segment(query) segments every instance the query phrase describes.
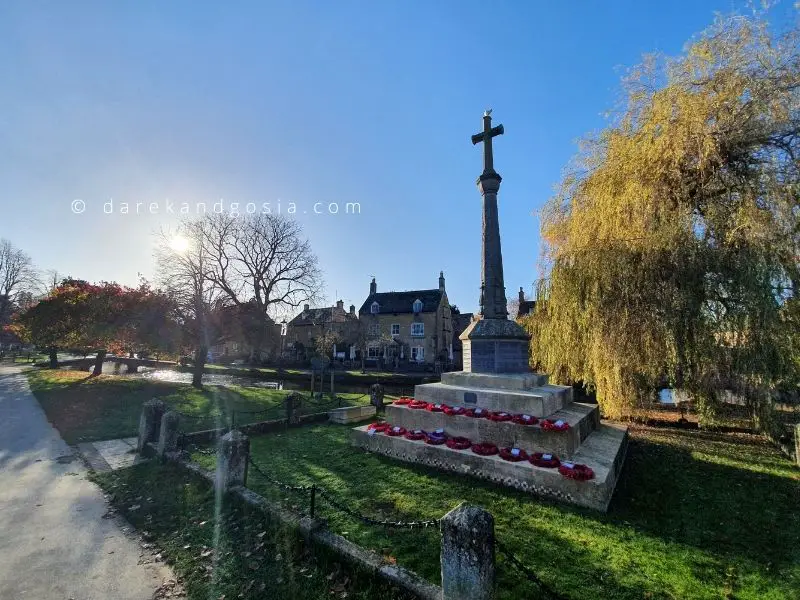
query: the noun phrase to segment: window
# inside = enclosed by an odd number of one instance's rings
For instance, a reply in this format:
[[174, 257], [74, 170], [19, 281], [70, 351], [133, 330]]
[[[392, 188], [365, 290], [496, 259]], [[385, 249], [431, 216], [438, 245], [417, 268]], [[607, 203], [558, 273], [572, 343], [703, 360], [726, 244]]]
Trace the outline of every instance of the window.
[[392, 336], [396, 336], [400, 334], [400, 325], [398, 324], [392, 324], [391, 327], [391, 334]]
[[377, 336], [379, 333], [379, 324], [375, 323], [369, 325], [369, 330], [368, 328], [369, 335], [373, 336]]
[[424, 350], [423, 346], [411, 347], [411, 356], [412, 360], [420, 362], [424, 360]]
[[369, 346], [367, 349], [367, 354], [368, 358], [372, 359], [376, 359], [381, 357], [381, 348], [378, 346]]
[[374, 314], [378, 314], [380, 310], [380, 307], [378, 303], [377, 302], [373, 302], [371, 306], [371, 313]]
[[413, 312], [416, 313], [420, 313], [422, 310], [422, 303], [420, 299], [416, 299], [418, 300], [415, 300], [412, 306]]
[[412, 323], [411, 328], [411, 336], [416, 337], [424, 337], [424, 323]]

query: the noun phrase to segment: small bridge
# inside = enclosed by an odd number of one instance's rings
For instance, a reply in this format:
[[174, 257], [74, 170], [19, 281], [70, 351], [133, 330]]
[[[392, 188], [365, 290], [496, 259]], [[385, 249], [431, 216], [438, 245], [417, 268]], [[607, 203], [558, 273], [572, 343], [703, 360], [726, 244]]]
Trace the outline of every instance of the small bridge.
[[[152, 359], [143, 359], [112, 356], [107, 355], [102, 362], [112, 362], [121, 365], [125, 365], [127, 373], [137, 373], [140, 366], [144, 366], [157, 368], [174, 369], [179, 366], [177, 362], [171, 361], [164, 361]], [[92, 369], [96, 361], [96, 357], [88, 357], [86, 358], [72, 359], [57, 362], [59, 366], [67, 366], [75, 368], [78, 370], [88, 370]]]

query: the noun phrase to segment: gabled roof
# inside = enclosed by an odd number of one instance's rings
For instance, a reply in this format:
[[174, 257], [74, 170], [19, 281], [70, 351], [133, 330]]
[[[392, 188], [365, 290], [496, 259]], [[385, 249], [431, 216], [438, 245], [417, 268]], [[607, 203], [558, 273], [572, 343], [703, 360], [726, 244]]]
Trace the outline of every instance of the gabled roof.
[[390, 314], [413, 313], [413, 304], [418, 298], [422, 303], [422, 313], [436, 312], [441, 302], [443, 291], [438, 289], [430, 289], [428, 290], [417, 290], [397, 292], [389, 292], [370, 294], [360, 308], [359, 314], [371, 314], [372, 303], [377, 301], [380, 307], [379, 314]]

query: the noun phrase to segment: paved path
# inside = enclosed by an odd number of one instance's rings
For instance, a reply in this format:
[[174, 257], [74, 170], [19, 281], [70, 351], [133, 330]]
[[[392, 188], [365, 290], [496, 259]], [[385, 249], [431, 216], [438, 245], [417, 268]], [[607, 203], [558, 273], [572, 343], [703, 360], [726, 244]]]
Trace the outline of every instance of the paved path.
[[163, 563], [152, 563], [119, 518], [108, 518], [106, 503], [99, 488], [86, 479], [86, 470], [57, 432], [48, 422], [19, 368], [0, 366], [0, 600], [150, 600], [162, 583], [175, 577]]

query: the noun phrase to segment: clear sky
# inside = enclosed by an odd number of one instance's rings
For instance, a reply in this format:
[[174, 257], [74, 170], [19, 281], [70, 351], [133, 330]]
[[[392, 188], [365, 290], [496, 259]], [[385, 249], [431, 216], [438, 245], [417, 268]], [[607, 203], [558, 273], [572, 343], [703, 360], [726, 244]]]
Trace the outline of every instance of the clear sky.
[[[481, 204], [475, 181], [482, 168], [481, 149], [469, 143], [487, 106], [507, 133], [495, 141], [495, 167], [502, 176], [500, 219], [507, 291], [513, 297], [521, 285], [528, 291], [537, 275], [539, 223], [536, 213], [550, 195], [581, 136], [604, 125], [603, 112], [613, 106], [624, 69], [637, 63], [644, 52], [678, 53], [690, 37], [710, 24], [715, 12], [747, 11], [745, 2], [726, 0], [532, 2], [441, 1], [331, 2], [48, 2], [3, 0], [0, 13], [0, 234], [31, 254], [39, 267], [85, 279], [135, 284], [138, 273], [153, 277], [152, 232], [172, 223], [167, 199], [178, 213], [181, 203], [241, 203], [287, 207], [292, 202], [325, 272], [328, 303], [341, 298], [360, 307], [374, 274], [380, 291], [436, 287], [439, 270], [445, 271], [449, 298], [466, 312], [478, 308]], [[771, 11], [774, 22], [797, 17], [787, 1]], [[346, 202], [360, 202], [361, 214], [343, 214]], [[338, 202], [340, 214], [312, 214], [319, 209]], [[82, 214], [72, 212], [75, 199], [84, 201]], [[129, 203], [130, 214], [120, 214], [122, 202]], [[159, 214], [147, 214], [153, 201]]]

